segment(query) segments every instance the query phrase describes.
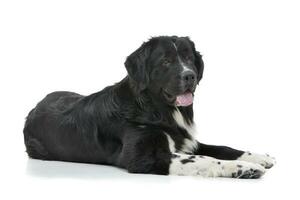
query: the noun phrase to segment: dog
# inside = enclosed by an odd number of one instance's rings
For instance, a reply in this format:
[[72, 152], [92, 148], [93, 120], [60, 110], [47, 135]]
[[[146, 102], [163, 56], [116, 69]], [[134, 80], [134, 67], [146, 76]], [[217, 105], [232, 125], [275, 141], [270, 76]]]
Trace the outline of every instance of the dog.
[[193, 100], [196, 87], [202, 78], [204, 66], [201, 54], [196, 50], [195, 45], [188, 37], [166, 36], [154, 37], [144, 43], [135, 51], [126, 58], [125, 65], [128, 74], [123, 80], [96, 93], [86, 96], [71, 92], [61, 91], [50, 93], [31, 110], [26, 119], [25, 126], [23, 131], [25, 144], [29, 157], [36, 159], [88, 163], [110, 165], [126, 169], [130, 173], [138, 173], [164, 175], [184, 175], [208, 177], [259, 178], [265, 173], [266, 169], [271, 168], [275, 163], [275, 159], [267, 155], [252, 153], [234, 149], [229, 147], [209, 145], [198, 142], [195, 138], [196, 132], [193, 119]]

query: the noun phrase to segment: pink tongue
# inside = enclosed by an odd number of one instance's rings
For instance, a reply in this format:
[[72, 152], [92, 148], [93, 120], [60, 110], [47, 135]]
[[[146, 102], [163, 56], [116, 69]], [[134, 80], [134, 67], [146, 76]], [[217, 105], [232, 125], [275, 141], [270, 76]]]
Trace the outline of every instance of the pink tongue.
[[176, 97], [176, 105], [179, 106], [188, 106], [192, 104], [193, 102], [193, 96], [191, 92], [186, 92], [188, 93], [185, 93]]

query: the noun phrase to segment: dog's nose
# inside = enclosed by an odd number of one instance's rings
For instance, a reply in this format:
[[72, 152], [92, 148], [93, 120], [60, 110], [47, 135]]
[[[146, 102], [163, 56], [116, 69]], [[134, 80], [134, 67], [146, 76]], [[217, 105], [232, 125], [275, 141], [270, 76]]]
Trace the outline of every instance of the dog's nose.
[[194, 84], [196, 80], [195, 81], [196, 77], [196, 74], [192, 71], [188, 70], [190, 71], [183, 72], [182, 74], [182, 78], [185, 83], [189, 85]]

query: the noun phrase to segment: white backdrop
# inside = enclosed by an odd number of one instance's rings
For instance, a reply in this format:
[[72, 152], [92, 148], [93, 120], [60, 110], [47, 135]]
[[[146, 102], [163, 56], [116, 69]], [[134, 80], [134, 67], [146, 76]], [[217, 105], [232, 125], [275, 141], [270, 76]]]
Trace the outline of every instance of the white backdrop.
[[[149, 1], [67, 1], [63, 0], [41, 1], [12, 1], [0, 1], [0, 125], [0, 154], [2, 161], [0, 167], [1, 199], [25, 198], [38, 199], [114, 199], [118, 198], [133, 199], [173, 198], [184, 199], [226, 198], [237, 199], [269, 198], [273, 197], [295, 199], [300, 197], [296, 190], [299, 178], [298, 136], [300, 132], [300, 60], [299, 56], [300, 50], [300, 7], [296, 1], [257, 0], [245, 1], [238, 0], [218, 1], [214, 0], [202, 1], [153, 0]], [[262, 153], [268, 153], [277, 158], [277, 165], [273, 168], [260, 180], [206, 179], [201, 178], [126, 174], [123, 170], [104, 166], [31, 160], [26, 157], [22, 131], [25, 117], [31, 108], [48, 93], [57, 90], [68, 90], [88, 95], [122, 79], [127, 74], [123, 64], [127, 56], [149, 38], [157, 35], [167, 35], [190, 36], [203, 56], [205, 64], [204, 77], [197, 90], [195, 100], [195, 120], [198, 126], [198, 139], [206, 143], [227, 145], [241, 149]]]

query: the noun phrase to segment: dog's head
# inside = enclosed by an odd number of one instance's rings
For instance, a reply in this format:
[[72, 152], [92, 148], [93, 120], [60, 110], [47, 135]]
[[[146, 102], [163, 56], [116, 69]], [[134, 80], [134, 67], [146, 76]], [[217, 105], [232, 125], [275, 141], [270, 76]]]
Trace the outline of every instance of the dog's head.
[[203, 64], [202, 57], [196, 49], [194, 43], [187, 37], [179, 37], [173, 36], [171, 37], [164, 36], [153, 38], [146, 42], [128, 57], [125, 64], [130, 80], [133, 83], [135, 90], [139, 93], [147, 89], [152, 94], [162, 98], [164, 102], [170, 105], [185, 106], [190, 106], [193, 102], [193, 94], [198, 84], [202, 77], [204, 65]]

